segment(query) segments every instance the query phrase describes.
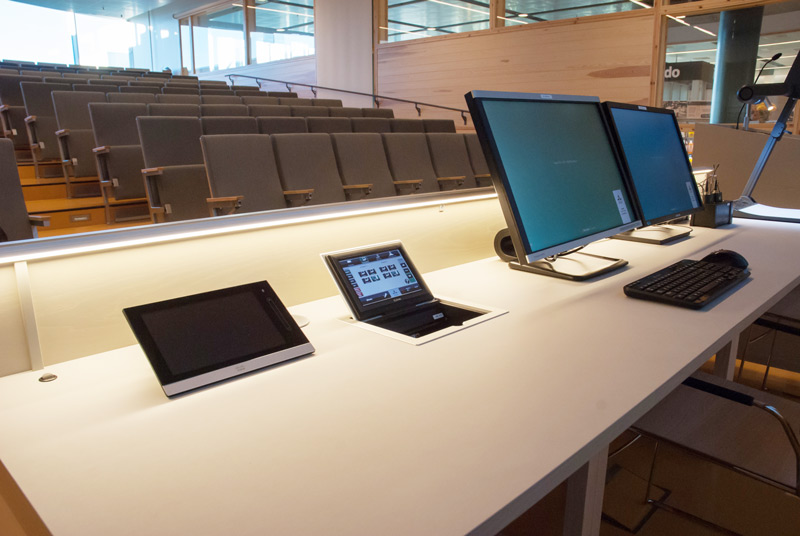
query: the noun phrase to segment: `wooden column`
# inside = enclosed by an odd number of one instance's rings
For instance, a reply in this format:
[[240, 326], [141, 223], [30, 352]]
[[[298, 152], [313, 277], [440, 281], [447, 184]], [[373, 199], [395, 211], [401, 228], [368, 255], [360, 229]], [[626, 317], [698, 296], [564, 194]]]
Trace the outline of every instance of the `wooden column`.
[[497, 17], [505, 17], [505, 0], [490, 0], [490, 29], [505, 27], [505, 20]]

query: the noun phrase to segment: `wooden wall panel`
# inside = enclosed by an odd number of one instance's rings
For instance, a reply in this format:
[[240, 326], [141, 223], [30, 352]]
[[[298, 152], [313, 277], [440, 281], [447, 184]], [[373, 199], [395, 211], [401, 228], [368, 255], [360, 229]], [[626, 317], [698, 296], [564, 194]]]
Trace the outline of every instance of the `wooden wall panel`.
[[[614, 100], [642, 104], [649, 102], [654, 23], [652, 9], [621, 14], [535, 24], [486, 32], [467, 33], [437, 38], [381, 45], [378, 50], [378, 94], [392, 96], [458, 108], [466, 108], [463, 95], [472, 89], [556, 93], [599, 96], [603, 100]], [[394, 108], [396, 116], [413, 117], [416, 113], [412, 105], [394, 104], [387, 100], [383, 106]], [[423, 117], [448, 116], [432, 109], [423, 109]]]

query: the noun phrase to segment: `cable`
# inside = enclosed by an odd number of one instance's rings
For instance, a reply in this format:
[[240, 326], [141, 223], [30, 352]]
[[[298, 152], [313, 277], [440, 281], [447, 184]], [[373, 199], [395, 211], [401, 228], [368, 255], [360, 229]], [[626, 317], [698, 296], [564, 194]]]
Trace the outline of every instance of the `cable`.
[[[753, 83], [755, 85], [766, 67], [770, 63], [778, 59], [782, 56], [782, 53], [777, 53], [771, 58], [764, 63]], [[746, 105], [747, 104], [743, 103], [737, 116], [736, 129], [739, 130], [739, 122], [741, 118], [742, 113]]]

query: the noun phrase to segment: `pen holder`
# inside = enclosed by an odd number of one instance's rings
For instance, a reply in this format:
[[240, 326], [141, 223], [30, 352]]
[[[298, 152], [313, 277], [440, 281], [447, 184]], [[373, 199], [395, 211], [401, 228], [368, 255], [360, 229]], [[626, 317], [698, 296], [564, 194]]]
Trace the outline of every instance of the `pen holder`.
[[[732, 216], [732, 207], [733, 203], [730, 201], [721, 201], [721, 194], [710, 194], [704, 197], [703, 210], [692, 215], [692, 226], [715, 228], [730, 224]], [[720, 199], [715, 199], [719, 195]]]

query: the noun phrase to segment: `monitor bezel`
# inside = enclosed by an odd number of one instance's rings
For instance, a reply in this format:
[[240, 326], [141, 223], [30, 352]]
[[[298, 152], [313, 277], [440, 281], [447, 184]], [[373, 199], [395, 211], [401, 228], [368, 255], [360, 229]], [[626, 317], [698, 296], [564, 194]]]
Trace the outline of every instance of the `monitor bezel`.
[[[614, 142], [617, 146], [622, 164], [632, 186], [633, 198], [643, 225], [648, 226], [666, 222], [694, 214], [703, 210], [703, 202], [701, 194], [692, 174], [692, 168], [686, 148], [680, 133], [680, 127], [673, 110], [662, 108], [609, 101], [605, 101], [603, 105], [603, 110], [607, 115], [607, 119], [614, 137]], [[647, 218], [636, 188], [636, 181], [630, 168], [627, 158], [612, 111], [615, 108], [636, 111], [656, 113], [671, 116], [675, 127], [675, 132], [684, 157], [698, 205], [679, 212], [667, 214], [653, 218]]]
[[[354, 318], [361, 321], [389, 314], [405, 311], [422, 303], [430, 302], [435, 299], [400, 240], [382, 243], [321, 254], [322, 258], [333, 277]], [[400, 297], [385, 303], [379, 303], [372, 305], [365, 305], [361, 303], [348, 281], [346, 275], [338, 262], [343, 259], [380, 253], [389, 250], [399, 250], [406, 262], [408, 267], [420, 286], [421, 290], [405, 297]]]
[[[274, 364], [281, 361], [313, 353], [314, 349], [310, 342], [267, 281], [262, 281], [136, 306], [124, 308], [123, 313], [148, 360], [165, 393], [170, 396], [201, 387]], [[180, 373], [174, 373], [170, 367], [169, 356], [165, 356], [153, 337], [145, 321], [145, 316], [149, 313], [163, 311], [188, 305], [201, 306], [203, 302], [249, 292], [256, 297], [266, 316], [283, 338], [282, 342], [258, 352], [239, 355], [230, 359]]]
[[[588, 244], [613, 235], [641, 227], [641, 219], [630, 180], [622, 164], [621, 159], [600, 101], [598, 97], [539, 93], [502, 92], [494, 91], [471, 91], [465, 95], [469, 111], [491, 172], [493, 185], [498, 195], [504, 217], [506, 221], [517, 258], [521, 264], [529, 264]], [[496, 157], [498, 149], [492, 137], [482, 104], [485, 100], [511, 100], [594, 104], [605, 132], [631, 206], [631, 222], [614, 227], [559, 244], [528, 252], [523, 237], [523, 231], [519, 226], [515, 201], [511, 195], [505, 170]]]

